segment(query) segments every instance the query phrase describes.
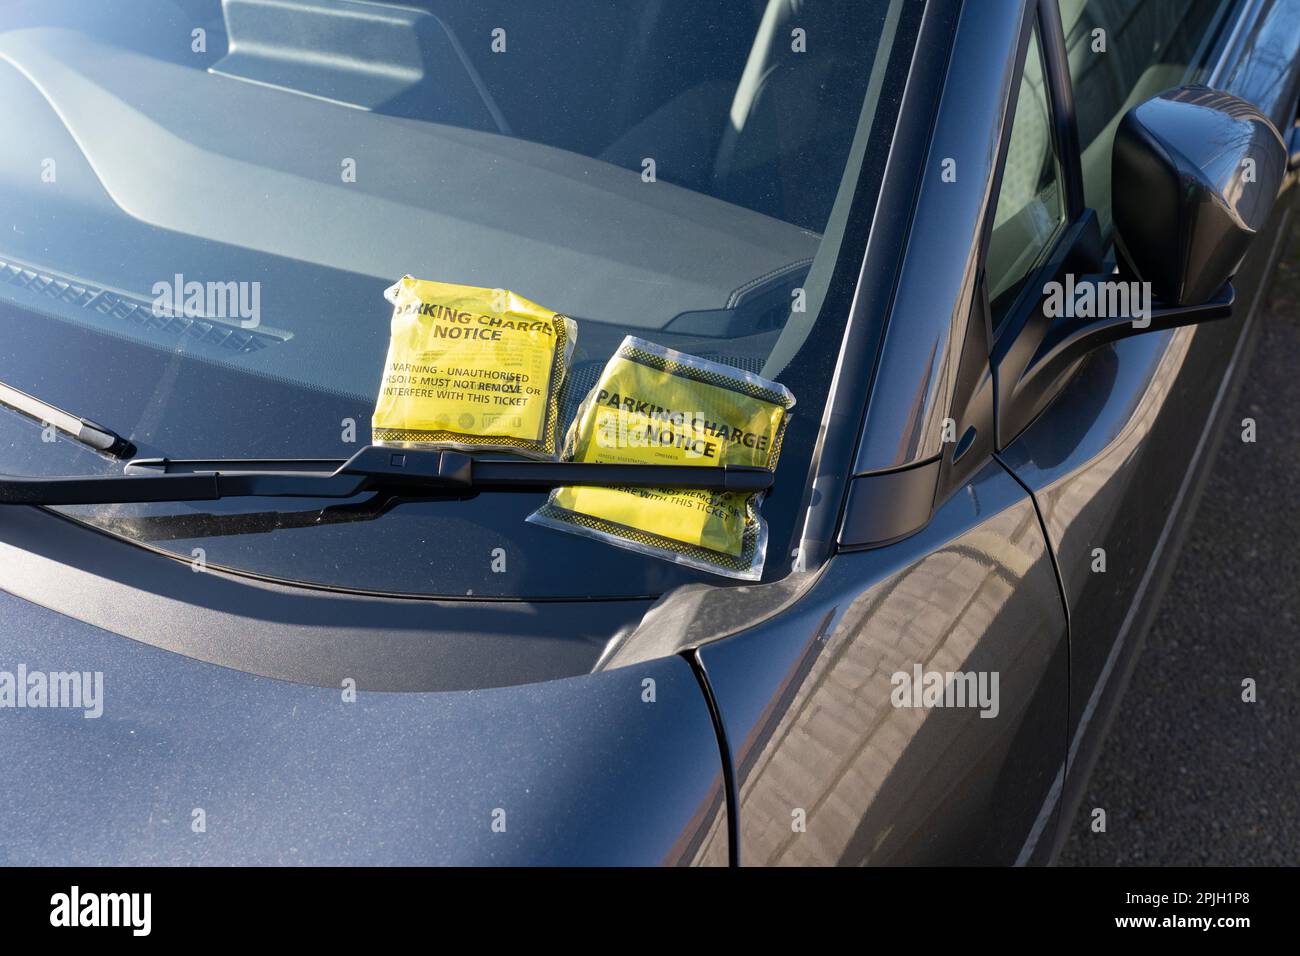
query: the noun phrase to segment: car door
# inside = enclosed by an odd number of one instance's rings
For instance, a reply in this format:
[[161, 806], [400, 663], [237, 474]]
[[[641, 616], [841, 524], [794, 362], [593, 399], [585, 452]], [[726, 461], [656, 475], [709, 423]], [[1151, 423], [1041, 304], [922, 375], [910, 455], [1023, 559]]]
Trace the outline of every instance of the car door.
[[[1155, 608], [1196, 495], [1197, 480], [1219, 439], [1237, 441], [1240, 424], [1222, 421], [1234, 375], [1242, 363], [1262, 289], [1290, 220], [1290, 202], [1278, 201], [1267, 228], [1258, 234], [1234, 283], [1238, 299], [1231, 319], [1130, 337], [1088, 353], [1041, 414], [1017, 406], [1014, 381], [999, 376], [998, 441], [1000, 458], [1033, 494], [1047, 530], [1068, 606], [1070, 637], [1070, 736], [1066, 820], [1140, 637]], [[1157, 0], [1046, 0], [1039, 9], [1058, 119], [1055, 128], [1069, 188], [1068, 227], [1058, 235], [1016, 299], [994, 301], [994, 367], [1015, 352], [1026, 329], [1043, 320], [1046, 286], [1092, 269], [1108, 273], [1114, 266], [1109, 185], [1111, 140], [1120, 119], [1129, 108], [1164, 88], [1199, 81], [1249, 97], [1252, 90], [1294, 89], [1294, 54], [1254, 63], [1272, 76], [1230, 79], [1233, 35], [1260, 35], [1256, 10], [1221, 2], [1164, 3]], [[1275, 103], [1274, 123], [1289, 121], [1285, 103]]]

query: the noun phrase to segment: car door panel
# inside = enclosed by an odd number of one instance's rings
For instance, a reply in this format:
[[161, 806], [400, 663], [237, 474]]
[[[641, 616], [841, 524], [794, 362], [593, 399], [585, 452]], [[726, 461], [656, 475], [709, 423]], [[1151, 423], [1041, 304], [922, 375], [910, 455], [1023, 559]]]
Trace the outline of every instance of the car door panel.
[[[735, 777], [740, 862], [745, 865], [1017, 862], [1061, 778], [1066, 712], [1066, 643], [1064, 610], [1040, 523], [1025, 490], [1000, 466], [992, 462], [940, 509], [923, 532], [885, 548], [838, 555], [807, 595], [786, 613], [781, 626], [761, 626], [706, 645], [697, 651], [720, 715]], [[900, 674], [913, 675], [916, 666], [925, 671], [998, 674], [998, 713], [985, 718], [977, 708], [895, 706], [892, 695]], [[1051, 823], [1049, 809], [1037, 828]]]
[[1234, 342], [1223, 342], [1225, 329], [1236, 334], [1239, 327], [1209, 325], [1135, 337], [1094, 353], [1048, 409], [1002, 453], [1003, 460], [1035, 494], [1056, 556], [1072, 617], [1071, 728], [1077, 727], [1085, 704], [1134, 601], [1139, 598], [1142, 578], [1196, 447], [1215, 388], [1205, 388], [1205, 382], [1218, 383]]
[[1272, 245], [1262, 240], [1241, 274], [1240, 313], [1231, 321], [1130, 338], [1093, 354], [1049, 409], [1000, 457], [1035, 494], [1058, 565], [1070, 613], [1070, 742], [1062, 821], [1069, 821], [1112, 714], [1175, 560], [1182, 531], [1193, 512], [1200, 483], [1218, 441], [1238, 441], [1239, 423], [1223, 420], [1232, 403], [1233, 376], [1244, 364], [1260, 293], [1255, 282], [1281, 246], [1283, 230], [1275, 230]]

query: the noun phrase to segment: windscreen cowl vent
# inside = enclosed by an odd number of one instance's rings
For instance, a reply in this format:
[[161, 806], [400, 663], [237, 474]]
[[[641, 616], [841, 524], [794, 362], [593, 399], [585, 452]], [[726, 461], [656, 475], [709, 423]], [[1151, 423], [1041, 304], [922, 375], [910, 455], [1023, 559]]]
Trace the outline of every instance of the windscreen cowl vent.
[[246, 329], [234, 323], [197, 316], [156, 314], [151, 300], [104, 288], [47, 270], [33, 267], [0, 257], [0, 288], [18, 304], [74, 321], [78, 310], [92, 312], [109, 331], [129, 326], [152, 333], [150, 337], [171, 338], [240, 354], [252, 353], [291, 338], [288, 333], [266, 328]]

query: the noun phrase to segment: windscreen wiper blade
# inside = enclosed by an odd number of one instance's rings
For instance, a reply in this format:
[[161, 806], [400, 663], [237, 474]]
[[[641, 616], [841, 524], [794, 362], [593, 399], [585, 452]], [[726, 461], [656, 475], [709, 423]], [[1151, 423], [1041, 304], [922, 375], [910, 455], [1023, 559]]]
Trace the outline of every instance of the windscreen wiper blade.
[[134, 454], [135, 449], [129, 440], [109, 429], [90, 420], [73, 414], [0, 381], [0, 404], [25, 415], [45, 425], [50, 425], [74, 440], [111, 456], [121, 458]]
[[609, 487], [636, 486], [751, 493], [772, 487], [773, 473], [763, 467], [559, 462], [525, 460], [479, 459], [462, 453], [367, 446], [348, 459], [204, 460], [137, 459], [128, 463], [121, 475], [66, 477], [0, 477], [0, 504], [51, 505], [202, 501], [236, 497], [346, 498], [371, 490], [401, 491], [412, 497], [499, 491], [528, 491], [574, 485]]

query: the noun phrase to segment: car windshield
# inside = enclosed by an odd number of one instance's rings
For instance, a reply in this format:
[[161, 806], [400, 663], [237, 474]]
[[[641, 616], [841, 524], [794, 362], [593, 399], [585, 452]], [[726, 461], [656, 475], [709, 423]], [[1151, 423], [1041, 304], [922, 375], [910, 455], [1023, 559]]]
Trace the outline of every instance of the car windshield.
[[[510, 291], [576, 320], [577, 346], [560, 409], [562, 429], [626, 334], [781, 381], [798, 399], [765, 515], [772, 529], [765, 580], [783, 576], [875, 197], [923, 4], [901, 0], [529, 0], [437, 0], [397, 4], [343, 0], [36, 0], [0, 4], [0, 209], [0, 381], [130, 436], [143, 457], [347, 458], [366, 443], [388, 342], [391, 307], [382, 292], [402, 275]], [[147, 546], [242, 572], [324, 586], [450, 597], [643, 596], [692, 580], [726, 580], [525, 522], [542, 492], [399, 502], [378, 494], [338, 503], [294, 499], [66, 507], [63, 514]], [[117, 463], [0, 407], [0, 472], [21, 475], [113, 473]]]

